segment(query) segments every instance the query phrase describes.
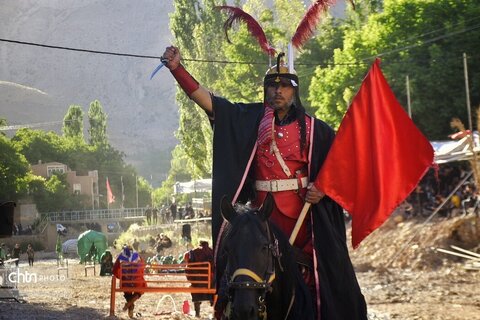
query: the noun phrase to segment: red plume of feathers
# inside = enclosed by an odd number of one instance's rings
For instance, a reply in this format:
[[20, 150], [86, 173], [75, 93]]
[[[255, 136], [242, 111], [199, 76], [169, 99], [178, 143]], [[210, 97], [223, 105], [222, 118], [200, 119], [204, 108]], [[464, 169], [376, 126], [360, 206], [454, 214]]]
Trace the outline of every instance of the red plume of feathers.
[[250, 15], [245, 12], [241, 9], [237, 7], [229, 6], [216, 6], [215, 9], [226, 12], [228, 14], [228, 18], [224, 24], [224, 29], [228, 42], [231, 43], [228, 37], [228, 31], [232, 26], [235, 22], [240, 21], [245, 23], [250, 34], [257, 40], [261, 47], [264, 52], [271, 56], [275, 56], [276, 50], [269, 44], [265, 34], [262, 28], [256, 20]]
[[295, 48], [299, 49], [313, 34], [316, 28], [316, 26], [320, 18], [320, 13], [327, 11], [328, 8], [335, 3], [335, 0], [318, 0], [310, 6], [307, 12], [302, 20], [298, 26], [296, 31], [292, 39], [292, 43]]

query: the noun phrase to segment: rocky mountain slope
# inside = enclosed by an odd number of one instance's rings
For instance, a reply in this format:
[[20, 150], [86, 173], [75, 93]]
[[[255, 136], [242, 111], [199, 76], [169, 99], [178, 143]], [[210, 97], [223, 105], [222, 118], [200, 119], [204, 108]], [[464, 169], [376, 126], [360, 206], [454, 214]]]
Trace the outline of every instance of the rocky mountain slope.
[[[149, 80], [150, 74], [159, 63], [157, 59], [139, 58], [79, 52], [0, 42], [0, 117], [7, 118], [9, 124], [22, 124], [61, 121], [71, 104], [81, 105], [86, 113], [91, 101], [99, 99], [108, 115], [108, 132], [111, 143], [127, 154], [127, 160], [137, 166], [145, 176], [154, 175], [153, 179], [160, 179], [168, 168], [171, 150], [176, 143], [174, 132], [178, 126], [178, 114], [174, 99], [175, 87], [170, 74], [161, 70], [153, 80]], [[30, 1], [26, 0], [12, 1], [0, 1], [0, 38], [49, 45], [92, 50], [153, 56], [160, 56], [172, 39], [168, 24], [168, 13], [173, 11], [173, 1], [104, 1], [97, 0], [75, 1]], [[61, 131], [61, 124], [53, 125], [41, 129]]]
[[[63, 50], [0, 41], [0, 117], [6, 118], [11, 125], [52, 122], [62, 120], [70, 105], [81, 105], [86, 113], [91, 101], [99, 99], [108, 115], [108, 134], [112, 145], [127, 154], [127, 161], [137, 167], [140, 173], [157, 185], [164, 179], [171, 156], [170, 151], [177, 142], [173, 133], [178, 127], [178, 112], [175, 103], [175, 87], [173, 79], [167, 71], [161, 70], [152, 81], [148, 78], [159, 62], [157, 59], [111, 55]], [[55, 0], [36, 1], [32, 0], [0, 1], [0, 39], [4, 39], [38, 44], [99, 51], [150, 56], [160, 56], [166, 46], [174, 41], [169, 28], [169, 13], [173, 11], [173, 0], [144, 0], [140, 1], [110, 0], [59, 1]], [[335, 16], [341, 16], [345, 9], [345, 1], [340, 1], [331, 11]], [[46, 130], [61, 131], [61, 122], [54, 125], [37, 127]], [[272, 5], [272, 0], [266, 0], [266, 5]], [[306, 6], [312, 1], [305, 0]]]

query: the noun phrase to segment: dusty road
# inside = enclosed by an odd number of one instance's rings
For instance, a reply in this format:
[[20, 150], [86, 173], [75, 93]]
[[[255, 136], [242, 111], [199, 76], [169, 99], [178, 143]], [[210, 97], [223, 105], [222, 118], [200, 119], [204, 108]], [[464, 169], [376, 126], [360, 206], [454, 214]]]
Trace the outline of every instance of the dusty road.
[[[414, 319], [431, 320], [480, 320], [480, 271], [468, 271], [463, 268], [464, 260], [435, 252], [434, 248], [454, 243], [472, 247], [471, 240], [478, 246], [472, 249], [479, 253], [480, 220], [470, 221], [469, 231], [462, 231], [462, 223], [456, 220], [446, 221], [434, 221], [429, 227], [411, 222], [387, 225], [378, 230], [361, 245], [359, 249], [352, 252], [352, 259], [356, 268], [358, 278], [369, 307], [370, 319], [388, 320], [393, 319], [410, 320]], [[51, 256], [35, 263], [34, 267], [30, 267], [23, 261], [20, 265], [20, 273], [37, 275], [37, 281], [19, 283], [19, 290], [27, 303], [0, 301], [0, 319], [109, 319], [110, 277], [93, 276], [91, 272], [85, 278], [83, 265], [79, 265], [78, 260], [71, 260], [68, 279], [63, 272], [58, 276], [56, 268], [56, 261]], [[170, 299], [154, 294], [145, 294], [136, 304], [137, 319], [196, 319], [191, 315], [184, 315], [180, 313], [183, 301], [189, 299], [189, 295], [173, 295], [174, 305]], [[127, 313], [121, 311], [124, 301], [120, 293], [116, 295], [116, 311], [117, 319], [128, 319]], [[212, 319], [212, 309], [205, 301], [202, 306], [202, 319]], [[404, 248], [415, 233], [418, 233], [417, 239]], [[401, 250], [405, 250], [403, 254], [397, 255]]]

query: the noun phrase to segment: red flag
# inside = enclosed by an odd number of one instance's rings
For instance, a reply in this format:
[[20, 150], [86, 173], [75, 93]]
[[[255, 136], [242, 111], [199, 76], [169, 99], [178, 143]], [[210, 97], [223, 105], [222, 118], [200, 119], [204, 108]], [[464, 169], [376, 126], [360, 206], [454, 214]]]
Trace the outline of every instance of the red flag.
[[355, 249], [363, 239], [383, 223], [400, 203], [411, 193], [433, 162], [434, 152], [430, 143], [417, 128], [396, 99], [380, 69], [380, 60], [376, 59], [343, 119], [335, 139], [324, 164], [315, 181], [315, 186], [333, 199], [352, 215], [352, 244]]
[[115, 197], [112, 192], [109, 182], [108, 177], [106, 179], [107, 198], [107, 200], [108, 204], [113, 203], [115, 201]]

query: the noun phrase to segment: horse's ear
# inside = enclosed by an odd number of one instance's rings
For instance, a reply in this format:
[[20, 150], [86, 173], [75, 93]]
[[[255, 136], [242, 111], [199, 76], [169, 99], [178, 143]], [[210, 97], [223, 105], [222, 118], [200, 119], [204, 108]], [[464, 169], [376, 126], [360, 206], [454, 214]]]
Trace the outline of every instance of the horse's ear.
[[259, 210], [259, 214], [265, 222], [269, 218], [274, 208], [275, 204], [275, 202], [272, 194], [271, 193], [267, 193], [266, 197], [260, 209]]
[[226, 195], [224, 195], [221, 200], [221, 213], [225, 220], [226, 219], [227, 221], [231, 221], [236, 215], [237, 214], [231, 203], [228, 199]]

